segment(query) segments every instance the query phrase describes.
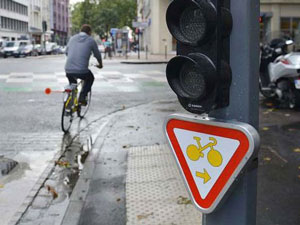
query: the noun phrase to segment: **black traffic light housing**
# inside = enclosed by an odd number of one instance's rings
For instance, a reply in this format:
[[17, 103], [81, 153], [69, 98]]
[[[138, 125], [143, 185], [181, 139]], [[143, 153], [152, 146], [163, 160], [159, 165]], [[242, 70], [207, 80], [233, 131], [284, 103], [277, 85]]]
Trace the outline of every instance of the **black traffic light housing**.
[[166, 19], [169, 30], [177, 41], [177, 56], [169, 61], [167, 68], [167, 78], [170, 86], [177, 95], [180, 102], [184, 108], [190, 112], [199, 114], [203, 113], [207, 113], [214, 109], [225, 107], [229, 105], [229, 92], [231, 81], [231, 70], [229, 65], [230, 45], [229, 37], [232, 27], [232, 17], [229, 10], [230, 6], [230, 0], [173, 0], [168, 7]]

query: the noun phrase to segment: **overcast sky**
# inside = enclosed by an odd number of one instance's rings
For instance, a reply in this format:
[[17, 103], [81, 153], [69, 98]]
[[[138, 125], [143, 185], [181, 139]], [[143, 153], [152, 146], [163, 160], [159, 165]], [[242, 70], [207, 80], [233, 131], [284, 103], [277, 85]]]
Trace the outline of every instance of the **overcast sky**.
[[83, 1], [84, 0], [70, 0], [70, 3], [73, 4], [77, 3], [78, 2]]

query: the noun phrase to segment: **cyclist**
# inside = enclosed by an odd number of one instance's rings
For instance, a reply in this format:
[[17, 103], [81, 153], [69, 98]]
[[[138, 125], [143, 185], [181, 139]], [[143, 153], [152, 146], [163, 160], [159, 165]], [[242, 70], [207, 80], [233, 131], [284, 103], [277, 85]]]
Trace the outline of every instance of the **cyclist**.
[[77, 83], [77, 79], [81, 79], [84, 80], [84, 85], [79, 97], [79, 104], [86, 105], [87, 103], [86, 97], [92, 86], [94, 81], [94, 76], [92, 72], [88, 68], [91, 52], [94, 56], [97, 59], [98, 63], [97, 67], [101, 69], [103, 67], [101, 54], [99, 50], [96, 42], [91, 36], [92, 30], [90, 25], [84, 24], [81, 28], [81, 32], [73, 36], [69, 41], [66, 49], [67, 61], [65, 67], [65, 72], [70, 84]]

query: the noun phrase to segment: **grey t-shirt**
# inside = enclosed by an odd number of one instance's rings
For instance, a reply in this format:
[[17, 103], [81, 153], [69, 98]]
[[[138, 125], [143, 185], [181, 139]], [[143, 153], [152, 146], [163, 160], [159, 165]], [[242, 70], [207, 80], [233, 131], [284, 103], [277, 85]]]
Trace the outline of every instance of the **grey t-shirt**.
[[65, 64], [65, 69], [66, 73], [76, 73], [74, 74], [83, 73], [88, 73], [89, 71], [88, 67], [91, 54], [93, 53], [94, 57], [99, 61], [97, 62], [102, 62], [101, 54], [98, 48], [96, 41], [90, 36], [83, 32], [79, 32], [81, 33], [75, 35], [69, 40], [66, 51], [67, 59], [66, 66]]

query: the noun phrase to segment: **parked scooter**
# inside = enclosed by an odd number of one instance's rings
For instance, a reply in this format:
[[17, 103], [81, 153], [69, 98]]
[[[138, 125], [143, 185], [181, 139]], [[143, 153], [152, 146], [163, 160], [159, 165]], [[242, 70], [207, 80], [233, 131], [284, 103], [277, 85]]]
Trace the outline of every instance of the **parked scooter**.
[[300, 107], [300, 53], [296, 52], [292, 52], [288, 54], [288, 46], [293, 44], [293, 40], [287, 40], [280, 38], [274, 39], [268, 44], [261, 46], [260, 67], [259, 85], [260, 91], [263, 96], [267, 98], [274, 98], [278, 100], [281, 107], [287, 107], [291, 108]]

